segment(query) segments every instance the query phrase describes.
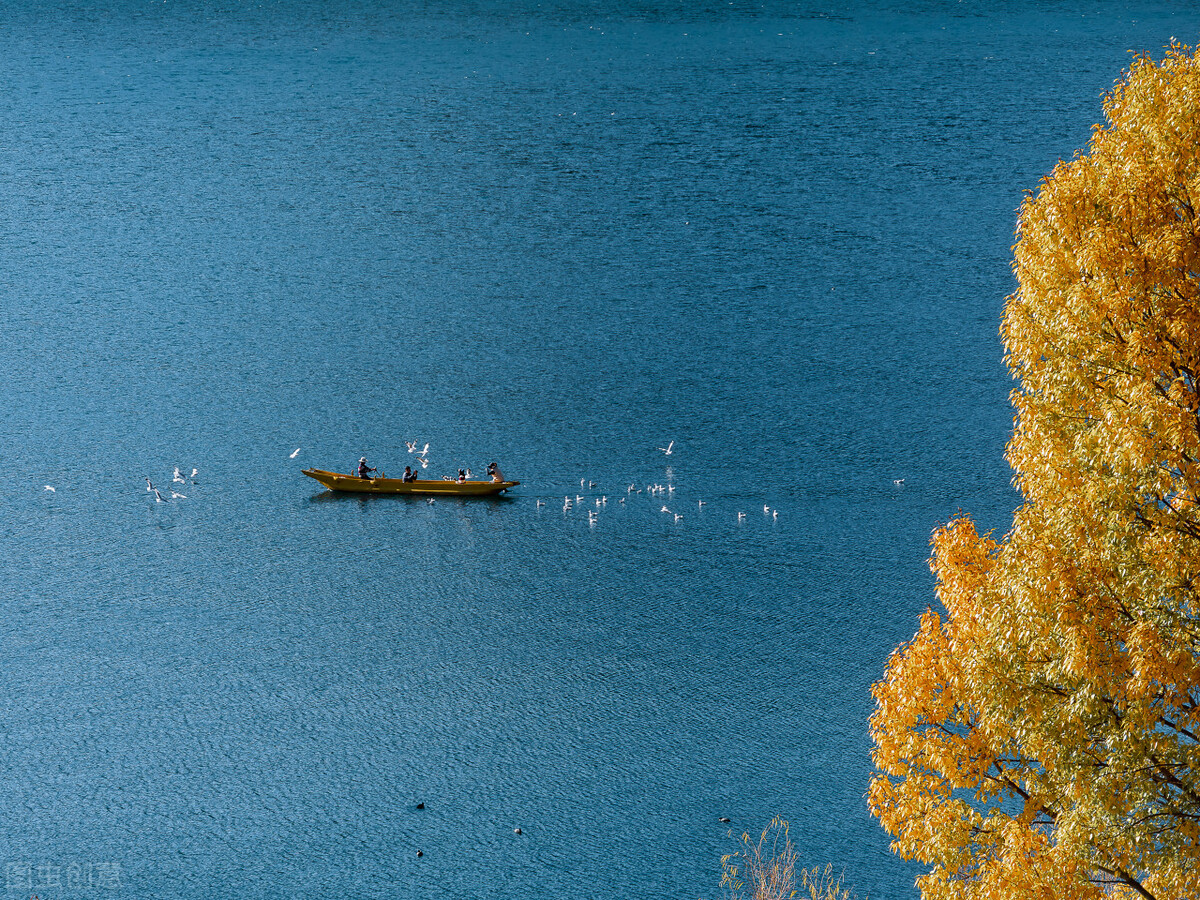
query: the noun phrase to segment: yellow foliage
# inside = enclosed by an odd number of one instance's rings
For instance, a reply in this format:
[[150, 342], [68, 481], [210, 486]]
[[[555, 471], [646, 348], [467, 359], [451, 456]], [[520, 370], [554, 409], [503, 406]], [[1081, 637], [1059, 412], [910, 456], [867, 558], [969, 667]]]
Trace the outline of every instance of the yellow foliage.
[[1173, 44], [1162, 61], [1139, 57], [1104, 102], [1106, 124], [1095, 128], [1086, 154], [1059, 164], [1021, 208], [1013, 262], [1019, 288], [1007, 301], [1002, 329], [1014, 389], [1015, 429], [1006, 453], [1023, 500], [1008, 534], [998, 543], [961, 518], [934, 532], [931, 564], [943, 613], [927, 611], [914, 638], [894, 652], [874, 693], [877, 706], [871, 721], [876, 772], [867, 798], [898, 853], [929, 867], [918, 881], [924, 900], [1092, 900], [1133, 897], [1149, 900], [1200, 898], [1200, 443], [1200, 54]]

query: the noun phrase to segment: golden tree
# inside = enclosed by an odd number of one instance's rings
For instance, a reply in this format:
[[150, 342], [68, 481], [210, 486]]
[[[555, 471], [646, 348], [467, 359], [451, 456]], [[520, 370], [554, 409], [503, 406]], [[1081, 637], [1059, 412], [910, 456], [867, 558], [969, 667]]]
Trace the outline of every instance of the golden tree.
[[1059, 165], [1020, 209], [1014, 266], [1019, 288], [1007, 301], [1002, 329], [1010, 369], [1017, 380], [1015, 429], [1006, 453], [1023, 500], [1008, 534], [998, 543], [961, 518], [934, 532], [932, 563], [943, 613], [927, 611], [914, 638], [896, 650], [875, 692], [877, 707], [871, 721], [876, 772], [868, 795], [872, 810], [894, 839], [893, 850], [929, 867], [917, 881], [925, 900], [1142, 897], [1154, 900], [1200, 899], [1200, 54], [1173, 44], [1161, 62], [1139, 57], [1104, 102], [1106, 124], [1095, 127], [1087, 153]]

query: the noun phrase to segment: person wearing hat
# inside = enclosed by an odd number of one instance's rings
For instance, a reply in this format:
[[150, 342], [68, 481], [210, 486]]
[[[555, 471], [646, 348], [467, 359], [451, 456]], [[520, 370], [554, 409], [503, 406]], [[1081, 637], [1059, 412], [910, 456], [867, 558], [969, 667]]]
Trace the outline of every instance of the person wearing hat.
[[488, 475], [490, 475], [493, 483], [502, 483], [504, 479], [496, 463], [494, 461], [488, 465], [487, 470]]
[[377, 471], [376, 469], [367, 465], [367, 461], [365, 457], [361, 457], [359, 462], [358, 469], [358, 477], [366, 479], [370, 477], [369, 473], [373, 473]]

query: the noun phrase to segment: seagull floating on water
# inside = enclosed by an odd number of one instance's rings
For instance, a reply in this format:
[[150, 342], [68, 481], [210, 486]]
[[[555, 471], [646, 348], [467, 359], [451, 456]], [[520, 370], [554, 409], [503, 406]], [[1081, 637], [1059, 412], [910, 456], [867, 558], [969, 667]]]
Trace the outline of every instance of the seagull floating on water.
[[45, 485], [44, 488], [45, 491], [54, 492], [56, 492], [56, 489], [52, 486], [49, 485]]

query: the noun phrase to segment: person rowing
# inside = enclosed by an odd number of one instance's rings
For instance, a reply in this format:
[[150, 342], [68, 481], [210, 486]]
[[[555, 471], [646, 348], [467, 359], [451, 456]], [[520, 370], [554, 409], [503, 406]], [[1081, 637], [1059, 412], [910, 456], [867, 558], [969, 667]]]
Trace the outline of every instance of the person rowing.
[[358, 478], [367, 479], [371, 477], [368, 473], [373, 473], [377, 471], [377, 469], [368, 466], [366, 458], [361, 457], [358, 466]]

